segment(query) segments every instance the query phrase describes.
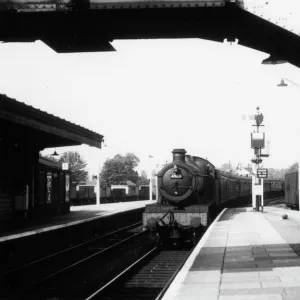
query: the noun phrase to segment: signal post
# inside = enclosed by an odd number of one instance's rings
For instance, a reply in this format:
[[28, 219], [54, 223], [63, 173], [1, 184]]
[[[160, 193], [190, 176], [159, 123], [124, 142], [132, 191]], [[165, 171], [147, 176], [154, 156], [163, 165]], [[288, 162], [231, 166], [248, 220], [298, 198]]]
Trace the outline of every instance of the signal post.
[[252, 205], [253, 209], [259, 211], [259, 207], [261, 206], [263, 212], [264, 200], [264, 188], [263, 179], [268, 177], [268, 169], [262, 168], [261, 169], [262, 157], [268, 157], [269, 153], [261, 151], [265, 148], [265, 133], [260, 130], [262, 126], [263, 119], [263, 115], [259, 111], [259, 107], [257, 107], [257, 113], [254, 117], [256, 123], [254, 126], [257, 128], [251, 134], [251, 148], [254, 149], [254, 158], [250, 161], [252, 161]]

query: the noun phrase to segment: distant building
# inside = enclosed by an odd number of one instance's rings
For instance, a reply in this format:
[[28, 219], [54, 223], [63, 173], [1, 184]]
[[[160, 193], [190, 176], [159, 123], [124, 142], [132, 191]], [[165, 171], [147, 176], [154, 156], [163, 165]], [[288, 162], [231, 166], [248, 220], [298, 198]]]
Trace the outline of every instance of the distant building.
[[128, 180], [126, 181], [124, 181], [123, 184], [117, 185], [111, 185], [111, 190], [115, 190], [124, 189], [126, 191], [126, 195], [132, 195], [130, 194], [134, 193], [136, 185], [132, 182]]
[[251, 175], [252, 173], [252, 168], [243, 168], [250, 173]]
[[86, 184], [84, 185], [92, 186], [96, 186], [97, 184], [97, 179], [92, 179], [94, 180], [90, 180], [86, 181]]
[[241, 176], [246, 176], [251, 177], [252, 175], [252, 168], [245, 168], [240, 165], [242, 164], [239, 164], [236, 169], [233, 173], [236, 175]]
[[80, 187], [85, 187], [87, 186], [96, 188], [97, 184], [97, 180], [95, 179], [91, 180], [89, 180], [84, 183], [85, 182], [81, 182], [76, 186], [76, 190], [78, 191]]

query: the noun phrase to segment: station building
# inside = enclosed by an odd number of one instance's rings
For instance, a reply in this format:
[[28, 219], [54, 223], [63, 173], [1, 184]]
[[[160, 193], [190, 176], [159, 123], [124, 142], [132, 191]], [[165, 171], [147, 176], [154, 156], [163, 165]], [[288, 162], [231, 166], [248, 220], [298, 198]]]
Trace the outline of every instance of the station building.
[[69, 211], [69, 198], [70, 175], [68, 171], [63, 171], [60, 166], [54, 164], [40, 157], [39, 153], [46, 148], [81, 145], [86, 144], [94, 147], [101, 148], [101, 144], [103, 140], [103, 136], [80, 126], [17, 101], [6, 96], [0, 94], [0, 222], [14, 221], [20, 217], [20, 211], [24, 213], [27, 218], [34, 215], [43, 215]]

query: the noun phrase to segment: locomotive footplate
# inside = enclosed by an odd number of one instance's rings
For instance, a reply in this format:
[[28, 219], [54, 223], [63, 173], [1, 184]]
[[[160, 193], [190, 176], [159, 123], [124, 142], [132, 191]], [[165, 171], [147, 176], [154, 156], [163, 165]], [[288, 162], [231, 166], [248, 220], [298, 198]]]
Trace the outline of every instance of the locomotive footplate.
[[179, 207], [162, 204], [149, 204], [145, 206], [145, 213], [165, 213], [171, 211], [175, 213], [205, 213], [209, 212], [211, 206], [215, 204], [216, 203], [212, 200], [207, 202], [200, 205], [190, 205], [182, 209], [177, 208]]
[[[179, 212], [175, 212], [177, 213], [173, 213], [174, 219], [178, 224], [184, 227], [186, 226], [199, 227], [195, 225], [193, 225], [198, 223], [199, 225], [206, 226], [208, 225], [208, 213], [205, 212], [201, 213], [193, 213]], [[170, 215], [165, 215], [165, 213], [143, 213], [143, 225], [149, 227], [149, 222], [154, 222], [159, 226], [166, 226], [163, 224], [169, 225], [172, 220], [171, 219]]]
[[193, 227], [191, 228], [195, 228], [201, 226], [205, 227], [209, 225], [209, 212], [212, 204], [190, 206], [183, 209], [179, 209], [175, 207], [171, 206], [164, 205], [158, 204], [153, 205], [147, 205], [143, 214], [143, 225], [151, 230], [156, 230], [158, 227], [171, 226], [175, 223], [183, 229]]
[[152, 233], [156, 233], [159, 239], [163, 243], [167, 241], [172, 242], [173, 246], [178, 245], [185, 241], [195, 243], [196, 239], [197, 232], [200, 232], [202, 227], [201, 220], [198, 213], [193, 216], [189, 216], [192, 214], [182, 213], [174, 213], [173, 211], [169, 211], [161, 214], [144, 214], [143, 218], [145, 227], [147, 227]]

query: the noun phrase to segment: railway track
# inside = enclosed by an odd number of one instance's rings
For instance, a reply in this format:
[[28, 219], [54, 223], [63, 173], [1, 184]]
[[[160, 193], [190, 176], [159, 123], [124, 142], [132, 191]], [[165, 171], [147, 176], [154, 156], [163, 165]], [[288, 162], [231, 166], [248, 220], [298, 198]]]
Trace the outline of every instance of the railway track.
[[174, 250], [160, 250], [159, 248], [155, 247], [144, 256], [129, 267], [105, 285], [86, 298], [86, 300], [97, 299], [121, 300], [150, 299], [148, 300], [160, 299], [175, 277], [192, 251], [192, 248], [188, 249]]
[[274, 198], [265, 199], [264, 201], [266, 206], [279, 205], [281, 205], [285, 204], [285, 200], [284, 197], [276, 197]]
[[38, 287], [48, 285], [50, 281], [55, 282], [65, 274], [76, 273], [79, 269], [83, 269], [86, 264], [91, 264], [100, 257], [104, 257], [104, 253], [109, 256], [110, 252], [117, 248], [129, 243], [147, 233], [142, 230], [142, 224], [139, 222], [90, 240], [35, 261], [24, 265], [19, 268], [6, 271], [0, 274], [0, 296], [6, 296], [19, 297], [29, 289], [35, 289], [37, 285]]

